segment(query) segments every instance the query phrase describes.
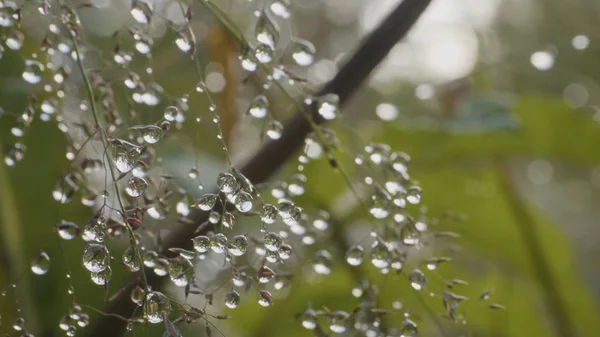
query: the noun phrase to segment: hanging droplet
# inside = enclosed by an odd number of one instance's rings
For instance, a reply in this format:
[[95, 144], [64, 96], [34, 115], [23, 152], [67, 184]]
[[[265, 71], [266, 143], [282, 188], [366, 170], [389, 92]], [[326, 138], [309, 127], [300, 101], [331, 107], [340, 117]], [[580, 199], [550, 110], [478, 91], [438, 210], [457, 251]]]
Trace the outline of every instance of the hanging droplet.
[[246, 213], [252, 210], [253, 204], [252, 202], [253, 200], [252, 196], [248, 193], [245, 192], [241, 192], [236, 195], [235, 204], [237, 210], [243, 213]]
[[79, 234], [81, 230], [79, 226], [72, 222], [64, 221], [63, 221], [55, 226], [56, 230], [61, 238], [65, 240], [71, 240], [75, 238]]
[[228, 242], [227, 248], [230, 254], [234, 256], [241, 256], [245, 254], [247, 250], [248, 245], [248, 241], [245, 235], [238, 235], [234, 237]]
[[401, 228], [400, 233], [400, 238], [404, 244], [409, 245], [415, 245], [419, 244], [421, 234], [412, 223], [407, 223]]
[[147, 183], [143, 178], [137, 177], [133, 176], [135, 177], [130, 178], [127, 183], [125, 189], [126, 193], [130, 196], [136, 198], [134, 197], [139, 197], [143, 195], [147, 187]]
[[230, 173], [227, 173], [221, 172], [218, 177], [217, 180], [217, 186], [221, 192], [228, 194], [236, 192], [240, 187], [240, 185], [236, 178]]
[[91, 279], [95, 284], [103, 286], [107, 284], [110, 280], [112, 276], [112, 270], [109, 265], [108, 267], [107, 267], [103, 270], [99, 272], [92, 272], [90, 275]]
[[283, 242], [283, 241], [279, 235], [275, 233], [271, 232], [265, 235], [264, 242], [265, 248], [271, 251], [278, 251], [281, 246]]
[[267, 14], [264, 10], [260, 15], [256, 23], [255, 28], [255, 35], [258, 42], [271, 47], [274, 50], [279, 40], [279, 30], [275, 23]]
[[279, 121], [273, 120], [269, 122], [269, 123], [266, 130], [266, 135], [271, 139], [276, 140], [280, 138], [281, 138], [283, 130], [283, 126]]
[[317, 326], [317, 319], [316, 312], [312, 309], [309, 308], [303, 313], [302, 318], [302, 325], [305, 329], [312, 330], [316, 328]]
[[376, 243], [374, 247], [371, 250], [371, 261], [374, 266], [379, 269], [383, 269], [388, 267], [390, 262], [389, 261], [390, 257], [389, 250], [384, 244], [380, 243]]
[[420, 203], [421, 198], [422, 194], [421, 188], [417, 186], [413, 186], [408, 189], [407, 193], [406, 198], [407, 201], [412, 204], [416, 204]]
[[316, 254], [315, 258], [313, 262], [313, 269], [319, 274], [323, 275], [327, 275], [331, 273], [332, 259], [332, 255], [331, 257], [330, 253], [325, 250], [321, 250], [316, 253]]
[[291, 4], [290, 0], [277, 0], [272, 3], [270, 7], [271, 11], [277, 16], [285, 19], [289, 19], [291, 15], [290, 10]]
[[21, 331], [25, 330], [25, 321], [23, 317], [18, 317], [13, 324], [13, 329], [16, 331]]
[[252, 101], [247, 111], [247, 115], [248, 114], [255, 118], [260, 119], [264, 118], [268, 115], [269, 103], [267, 98], [263, 95], [257, 95]]
[[331, 120], [335, 119], [338, 113], [339, 97], [335, 94], [326, 94], [326, 95], [319, 97], [317, 101], [318, 107], [318, 112], [324, 120]]
[[162, 258], [158, 258], [155, 265], [153, 270], [155, 274], [162, 277], [162, 276], [166, 276], [168, 273], [169, 265], [169, 261], [166, 259]]
[[271, 224], [275, 222], [278, 212], [277, 207], [271, 204], [265, 204], [261, 212], [261, 220], [266, 224]]
[[196, 203], [196, 207], [203, 211], [210, 211], [215, 205], [217, 201], [218, 197], [218, 195], [214, 194], [205, 194], [198, 199]]
[[105, 246], [100, 244], [91, 243], [87, 245], [84, 251], [82, 259], [85, 267], [87, 269], [91, 272], [100, 272], [107, 268], [109, 261], [109, 254], [108, 250]]
[[41, 251], [37, 253], [37, 255], [32, 259], [31, 264], [31, 268], [32, 272], [38, 275], [42, 275], [47, 273], [50, 267], [50, 258], [46, 252], [42, 251]]
[[127, 248], [122, 256], [121, 261], [123, 265], [127, 267], [128, 270], [132, 272], [136, 272], [140, 270], [139, 259], [139, 258], [134, 247], [131, 246]]
[[140, 0], [132, 0], [132, 6], [130, 12], [134, 19], [139, 23], [146, 24], [151, 22], [153, 11], [150, 3]]
[[183, 52], [191, 56], [195, 55], [196, 47], [196, 41], [195, 36], [189, 25], [185, 25], [185, 26], [177, 31], [177, 37], [175, 41], [178, 48]]
[[192, 239], [194, 249], [199, 253], [206, 253], [210, 248], [210, 241], [211, 241], [209, 237], [202, 235], [201, 235]]
[[240, 55], [240, 59], [241, 65], [243, 69], [249, 72], [255, 72], [258, 67], [258, 66], [254, 58], [250, 52], [252, 50], [248, 49], [244, 55]]
[[314, 45], [310, 42], [306, 40], [298, 39], [294, 39], [292, 42], [292, 56], [294, 60], [298, 65], [303, 67], [311, 65], [314, 61], [314, 55], [316, 52]]
[[360, 265], [363, 261], [364, 257], [364, 251], [362, 247], [363, 246], [358, 245], [349, 249], [346, 255], [346, 260], [348, 264], [352, 266], [356, 266]]
[[171, 310], [170, 300], [163, 294], [156, 291], [152, 291], [147, 295], [146, 300], [146, 306], [144, 306], [146, 311], [146, 315], [148, 322], [156, 324], [157, 323], [163, 323], [163, 315], [168, 315]]
[[271, 305], [272, 303], [272, 297], [271, 293], [265, 290], [260, 290], [259, 292], [259, 296], [258, 303], [262, 306], [266, 307]]
[[225, 304], [228, 308], [232, 309], [237, 308], [240, 302], [240, 296], [238, 292], [233, 289], [226, 294], [225, 299]]
[[275, 53], [273, 48], [269, 45], [261, 43], [255, 49], [255, 56], [258, 61], [263, 64], [267, 64], [271, 62], [273, 60], [274, 56]]
[[290, 258], [291, 256], [292, 251], [292, 247], [288, 244], [282, 244], [278, 251], [278, 252], [280, 259], [286, 260]]
[[[23, 45], [24, 39], [24, 35], [21, 31], [17, 30], [12, 30], [5, 39], [5, 43], [7, 47], [13, 50], [20, 50]], [[26, 64], [27, 66], [27, 61]]]
[[83, 177], [79, 173], [75, 172], [71, 172], [62, 176], [59, 179], [52, 193], [54, 199], [60, 203], [64, 204], [70, 202], [75, 193], [79, 190], [81, 185], [83, 182]]
[[106, 223], [106, 219], [102, 216], [91, 218], [88, 222], [83, 232], [83, 238], [87, 241], [95, 241], [99, 243], [103, 242], [106, 234], [107, 227]]
[[227, 212], [222, 216], [221, 221], [222, 225], [226, 228], [231, 229], [234, 227], [235, 221], [233, 214]]
[[194, 269], [192, 263], [187, 259], [180, 257], [178, 257], [170, 261], [169, 270], [169, 275], [171, 280], [176, 286], [180, 287], [184, 287], [194, 280]]
[[408, 319], [405, 319], [401, 325], [400, 328], [400, 336], [403, 337], [416, 337], [418, 332], [416, 323]]
[[259, 283], [267, 283], [273, 279], [275, 275], [274, 271], [270, 268], [266, 266], [263, 265], [257, 272], [257, 276]]
[[227, 238], [224, 234], [220, 233], [216, 234], [210, 238], [210, 248], [216, 253], [222, 253], [224, 252], [227, 245]]
[[412, 287], [416, 290], [421, 290], [424, 288], [426, 281], [425, 276], [422, 271], [419, 270], [419, 269], [415, 269], [410, 273], [409, 277], [409, 281]]
[[9, 148], [4, 159], [5, 164], [10, 167], [15, 166], [17, 162], [21, 161], [24, 157], [25, 150], [26, 148], [23, 144], [19, 143], [15, 143], [12, 147]]
[[113, 146], [113, 158], [116, 168], [122, 173], [126, 173], [132, 170], [140, 157], [141, 151], [140, 147], [126, 141], [119, 139], [112, 139], [111, 142]]

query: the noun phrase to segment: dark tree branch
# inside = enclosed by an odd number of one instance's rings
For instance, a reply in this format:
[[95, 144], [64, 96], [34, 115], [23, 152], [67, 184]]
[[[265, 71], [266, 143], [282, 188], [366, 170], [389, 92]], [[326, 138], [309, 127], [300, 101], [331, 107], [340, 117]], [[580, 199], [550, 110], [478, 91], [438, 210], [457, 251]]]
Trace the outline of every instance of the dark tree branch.
[[[386, 56], [394, 45], [405, 36], [432, 0], [404, 0], [361, 44], [354, 54], [340, 70], [335, 77], [320, 90], [316, 95], [322, 95], [330, 93], [337, 94], [339, 98], [340, 106], [343, 106], [373, 70]], [[306, 136], [311, 130], [310, 124], [300, 112], [299, 112], [286, 123], [281, 139], [266, 144], [259, 150], [251, 160], [244, 165], [241, 171], [253, 184], [259, 184], [264, 182], [279, 169], [303, 143]], [[125, 328], [125, 322], [106, 316], [101, 316], [87, 331], [87, 337], [112, 337], [121, 335]], [[192, 244], [191, 240], [195, 235], [196, 226], [181, 225], [162, 241], [165, 249], [164, 255], [169, 255], [168, 248], [177, 247], [191, 250]], [[126, 317], [130, 317], [136, 307], [128, 297], [133, 285], [125, 289], [124, 293], [116, 299], [108, 304], [104, 312], [117, 314]], [[156, 276], [153, 272], [147, 272], [147, 284], [154, 289], [159, 289], [168, 278]], [[206, 212], [199, 212], [194, 215], [194, 222], [198, 224], [205, 222], [207, 218]], [[323, 121], [315, 111], [311, 111], [315, 122], [319, 124]]]

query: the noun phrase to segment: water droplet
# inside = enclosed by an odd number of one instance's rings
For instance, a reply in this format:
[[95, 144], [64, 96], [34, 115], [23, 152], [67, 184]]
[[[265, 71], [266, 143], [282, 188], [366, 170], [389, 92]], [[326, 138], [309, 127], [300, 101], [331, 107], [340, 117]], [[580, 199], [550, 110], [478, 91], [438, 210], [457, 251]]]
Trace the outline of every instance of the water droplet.
[[166, 276], [168, 273], [169, 265], [169, 261], [166, 259], [162, 258], [158, 258], [155, 265], [153, 270], [156, 275], [161, 276]]
[[216, 253], [222, 253], [224, 252], [227, 245], [227, 238], [224, 234], [220, 233], [216, 234], [210, 238], [210, 248]]
[[425, 276], [422, 271], [419, 270], [419, 269], [415, 269], [410, 273], [409, 277], [409, 281], [412, 287], [416, 290], [421, 290], [424, 288], [426, 281]]
[[363, 261], [364, 257], [364, 251], [362, 247], [358, 245], [349, 249], [346, 255], [346, 262], [352, 266], [356, 266], [360, 265]]
[[276, 140], [280, 138], [282, 134], [284, 126], [278, 121], [274, 120], [271, 121], [270, 121], [267, 127], [266, 135], [271, 139]]
[[152, 9], [151, 4], [140, 0], [132, 0], [132, 6], [130, 12], [134, 19], [139, 23], [146, 24], [151, 22], [152, 14]]
[[402, 323], [400, 327], [400, 337], [416, 337], [418, 332], [416, 323], [408, 319], [405, 319]]
[[194, 55], [196, 50], [196, 41], [195, 36], [189, 25], [187, 25], [177, 31], [177, 37], [175, 41], [178, 48], [183, 52], [189, 55]]
[[306, 40], [299, 39], [295, 39], [292, 43], [292, 56], [295, 62], [300, 66], [307, 66], [311, 65], [314, 61], [314, 55], [316, 51], [314, 45], [310, 42]]
[[105, 246], [100, 244], [91, 243], [85, 248], [82, 259], [85, 268], [92, 272], [100, 272], [107, 268], [109, 261], [109, 254], [108, 250]]
[[266, 307], [271, 305], [272, 303], [272, 297], [271, 293], [265, 290], [260, 290], [259, 292], [259, 296], [258, 303], [262, 306]]
[[552, 53], [548, 51], [543, 50], [541, 51], [537, 51], [532, 54], [530, 58], [531, 64], [537, 69], [541, 71], [545, 71], [551, 69], [553, 66], [555, 61], [555, 57]]
[[200, 210], [205, 211], [210, 211], [215, 205], [217, 201], [218, 197], [216, 194], [206, 194], [202, 196], [197, 200], [196, 205]]
[[129, 196], [134, 197], [139, 197], [143, 195], [147, 187], [147, 183], [143, 178], [137, 177], [133, 176], [135, 177], [130, 178], [127, 183], [125, 189], [125, 190]]
[[371, 252], [371, 261], [374, 266], [379, 269], [387, 268], [389, 265], [389, 250], [384, 244], [380, 243], [376, 243], [374, 247], [372, 247]]
[[21, 161], [24, 157], [25, 150], [26, 148], [23, 144], [19, 143], [15, 143], [12, 147], [9, 148], [4, 159], [5, 164], [10, 167], [15, 166], [17, 162]]
[[106, 224], [106, 219], [102, 216], [91, 218], [88, 222], [83, 232], [83, 236], [86, 241], [95, 241], [100, 243], [103, 242], [106, 234], [107, 225]]
[[[20, 31], [16, 30], [12, 30], [5, 39], [5, 43], [7, 47], [13, 50], [20, 50], [23, 45], [24, 39], [24, 34]], [[27, 61], [26, 64], [27, 66]]]
[[182, 257], [178, 257], [170, 261], [169, 269], [169, 273], [171, 281], [178, 287], [184, 287], [194, 280], [194, 269], [192, 264], [189, 260]]
[[285, 19], [289, 19], [290, 17], [290, 0], [277, 0], [272, 3], [270, 7], [271, 10], [275, 15]]
[[37, 253], [37, 255], [32, 259], [31, 264], [31, 268], [32, 272], [38, 275], [42, 275], [47, 273], [50, 267], [50, 258], [46, 252], [42, 251], [41, 251]]
[[400, 238], [404, 244], [409, 245], [415, 245], [419, 244], [421, 234], [417, 229], [412, 223], [407, 223], [401, 228], [400, 233]]
[[245, 235], [238, 235], [229, 240], [227, 248], [230, 254], [234, 256], [241, 256], [245, 254], [247, 250], [248, 245], [248, 241]]
[[71, 240], [75, 238], [80, 232], [80, 227], [74, 223], [66, 221], [62, 221], [62, 222], [56, 225], [56, 230], [61, 238], [65, 240]]
[[254, 72], [257, 68], [257, 64], [252, 55], [250, 52], [251, 51], [249, 48], [243, 56], [240, 55], [240, 59], [241, 65], [243, 69], [249, 72]]
[[53, 198], [60, 203], [64, 204], [70, 202], [75, 193], [79, 190], [82, 183], [84, 179], [79, 173], [75, 172], [71, 172], [64, 175], [59, 178], [56, 185], [52, 192]]
[[255, 49], [255, 56], [258, 61], [263, 64], [267, 64], [271, 62], [273, 60], [274, 56], [274, 50], [270, 45], [260, 43]]
[[316, 312], [312, 309], [308, 309], [303, 313], [302, 318], [302, 325], [305, 329], [312, 330], [316, 328], [317, 326], [317, 321]]
[[131, 171], [134, 167], [140, 156], [141, 152], [141, 148], [133, 144], [123, 140], [117, 139], [112, 139], [111, 142], [113, 146], [113, 159], [117, 169], [121, 172], [124, 173]]
[[112, 270], [109, 265], [107, 268], [99, 272], [92, 272], [90, 275], [91, 279], [95, 284], [103, 286], [107, 284], [110, 280], [112, 276]]
[[13, 324], [13, 329], [16, 331], [21, 331], [25, 330], [25, 321], [23, 317], [18, 317]]
[[218, 177], [217, 180], [217, 186], [221, 192], [228, 194], [236, 192], [240, 187], [240, 185], [236, 178], [230, 173], [227, 173], [221, 172]]
[[211, 241], [209, 237], [202, 235], [201, 235], [192, 239], [194, 249], [199, 253], [206, 253], [210, 248], [210, 241]]
[[271, 224], [275, 222], [276, 218], [276, 216], [278, 213], [277, 207], [271, 204], [265, 204], [261, 212], [261, 220], [266, 224]]
[[273, 279], [275, 275], [274, 271], [270, 268], [264, 265], [258, 270], [257, 275], [258, 281], [261, 283], [267, 283]]
[[226, 294], [225, 299], [225, 304], [228, 308], [232, 309], [237, 308], [240, 302], [240, 296], [238, 292], [232, 289]]
[[168, 315], [171, 310], [171, 305], [169, 299], [165, 295], [161, 293], [156, 291], [152, 291], [147, 295], [146, 302], [146, 306], [144, 306], [146, 311], [146, 315], [148, 322], [156, 324], [157, 323], [163, 323], [163, 315]]
[[127, 267], [128, 270], [132, 272], [136, 272], [140, 270], [139, 259], [135, 248], [131, 246], [127, 248], [122, 256], [121, 261], [123, 265]]
[[326, 94], [326, 95], [319, 97], [317, 101], [318, 105], [318, 111], [322, 118], [326, 120], [334, 120], [338, 113], [339, 97], [335, 94]]
[[266, 11], [262, 11], [256, 23], [255, 28], [255, 35], [258, 42], [268, 46], [274, 50], [279, 40], [279, 30], [274, 21], [268, 16]]
[[406, 198], [407, 201], [412, 204], [416, 204], [420, 203], [422, 195], [422, 192], [419, 186], [413, 186], [408, 189], [407, 193]]
[[145, 293], [144, 289], [139, 286], [137, 286], [131, 291], [130, 296], [130, 298], [134, 304], [136, 304], [139, 306], [141, 306], [145, 297]]
[[281, 246], [283, 242], [283, 241], [279, 235], [275, 233], [271, 232], [265, 235], [264, 244], [266, 249], [270, 250], [271, 251], [278, 251]]
[[253, 204], [252, 202], [253, 200], [252, 196], [248, 193], [244, 192], [239, 192], [236, 196], [235, 203], [236, 209], [242, 213], [246, 213], [252, 210]]
[[248, 114], [255, 118], [260, 119], [264, 118], [268, 115], [269, 111], [269, 103], [267, 98], [263, 95], [257, 95], [252, 101], [247, 111]]
[[319, 274], [326, 275], [330, 274], [331, 270], [332, 262], [332, 256], [325, 250], [321, 250], [316, 253], [316, 254], [315, 258], [313, 262], [313, 269]]
[[146, 250], [143, 254], [143, 262], [145, 266], [151, 268], [155, 267], [158, 258], [158, 254], [154, 251], [150, 250]]
[[331, 313], [330, 329], [332, 332], [340, 334], [345, 332], [346, 331], [346, 327], [347, 321], [350, 316], [348, 313], [341, 311], [336, 311]]
[[282, 244], [278, 251], [279, 257], [284, 260], [289, 259], [291, 256], [292, 251], [292, 247], [288, 244]]

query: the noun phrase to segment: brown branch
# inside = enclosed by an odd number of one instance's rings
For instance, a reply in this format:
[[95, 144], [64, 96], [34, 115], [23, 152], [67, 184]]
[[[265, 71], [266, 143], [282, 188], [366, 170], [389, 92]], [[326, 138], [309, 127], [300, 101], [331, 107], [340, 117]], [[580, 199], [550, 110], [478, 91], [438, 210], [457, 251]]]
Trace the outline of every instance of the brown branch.
[[[357, 50], [332, 80], [323, 87], [316, 95], [323, 95], [329, 93], [338, 94], [340, 106], [344, 105], [378, 64], [383, 60], [395, 44], [405, 36], [409, 30], [428, 6], [431, 0], [404, 0], [361, 44]], [[303, 143], [306, 136], [311, 130], [310, 123], [299, 112], [286, 123], [281, 139], [265, 144], [241, 170], [244, 175], [254, 184], [259, 184], [264, 182], [279, 169]], [[107, 316], [101, 316], [87, 330], [87, 337], [96, 337], [117, 336], [121, 335], [125, 328], [125, 323]], [[191, 240], [195, 235], [196, 226], [183, 225], [173, 231], [163, 242], [165, 249], [164, 255], [169, 255], [167, 248], [176, 247], [191, 249]], [[127, 295], [131, 289], [131, 285], [123, 295], [108, 304], [103, 311], [129, 317], [133, 313], [135, 306]], [[148, 285], [157, 290], [168, 278], [156, 276], [153, 272], [147, 272], [147, 279]], [[194, 221], [198, 224], [205, 222], [207, 217], [206, 212], [202, 212], [194, 214]], [[319, 124], [323, 121], [315, 111], [311, 111], [315, 122]]]

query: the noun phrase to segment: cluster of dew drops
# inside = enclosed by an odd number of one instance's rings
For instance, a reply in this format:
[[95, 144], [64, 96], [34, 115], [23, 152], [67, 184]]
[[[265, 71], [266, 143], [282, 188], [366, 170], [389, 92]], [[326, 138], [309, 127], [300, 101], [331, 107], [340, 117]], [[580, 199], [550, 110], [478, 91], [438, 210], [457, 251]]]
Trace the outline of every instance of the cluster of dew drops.
[[[22, 140], [36, 116], [44, 122], [55, 121], [60, 131], [69, 135], [75, 131], [85, 135], [85, 141], [70, 136], [66, 156], [71, 164], [69, 171], [58, 179], [51, 196], [59, 203], [66, 204], [78, 196], [83, 205], [93, 208], [103, 199], [103, 204], [83, 227], [65, 219], [56, 224], [55, 230], [60, 239], [71, 240], [80, 237], [87, 242], [81, 260], [93, 283], [107, 288], [112, 276], [111, 263], [114, 259], [106, 244], [107, 239], [129, 236], [130, 244], [116, 259], [129, 271], [139, 273], [148, 270], [160, 277], [168, 277], [174, 286], [184, 288], [187, 294], [203, 293], [195, 284], [196, 264], [210, 256], [222, 256], [231, 269], [231, 288], [226, 291], [223, 300], [226, 307], [233, 309], [239, 305], [243, 295], [255, 284], [257, 302], [263, 306], [273, 305], [273, 291], [280, 290], [289, 284], [293, 269], [286, 261], [291, 260], [298, 247], [318, 246], [329, 230], [329, 214], [323, 210], [306, 211], [294, 203], [294, 198], [304, 194], [306, 179], [301, 167], [338, 144], [333, 130], [320, 128], [307, 137], [304, 152], [299, 158], [299, 172], [288, 181], [273, 183], [269, 192], [276, 202], [268, 204], [253, 184], [238, 170], [232, 167], [215, 178], [218, 191], [194, 198], [171, 176], [153, 177], [149, 171], [162, 161], [153, 146], [170, 132], [181, 127], [189, 115], [188, 95], [176, 98], [164, 110], [164, 118], [151, 125], [126, 126], [116, 106], [112, 82], [104, 78], [101, 72], [90, 72], [89, 82], [100, 104], [96, 107], [87, 99], [80, 99], [77, 108], [91, 120], [96, 113], [105, 121], [105, 125], [86, 123], [86, 117], [75, 123], [66, 119], [61, 110], [70, 88], [69, 75], [85, 59], [86, 47], [81, 38], [82, 30], [76, 7], [51, 8], [50, 3], [43, 0], [38, 7], [39, 13], [53, 18], [39, 52], [24, 60], [23, 80], [32, 85], [43, 86], [43, 92], [33, 97], [10, 131], [17, 140], [7, 151], [4, 159], [5, 165], [14, 166], [24, 158], [26, 150]], [[429, 221], [423, 213], [417, 220], [408, 213], [407, 205], [421, 203], [421, 188], [408, 175], [409, 156], [393, 151], [386, 144], [369, 144], [355, 158], [354, 163], [364, 175], [364, 183], [371, 191], [367, 206], [374, 225], [368, 244], [356, 244], [344, 252], [347, 264], [356, 268], [366, 259], [384, 274], [401, 271], [410, 252], [420, 247], [435, 234], [428, 233]], [[118, 42], [114, 45], [112, 62], [127, 72], [122, 82], [128, 93], [131, 105], [154, 107], [164, 102], [166, 94], [158, 83], [143, 81], [144, 76], [129, 70], [128, 66], [135, 56], [151, 58], [154, 41], [146, 32], [154, 13], [151, 2], [133, 0], [131, 10], [135, 25], [115, 35], [117, 42], [132, 37], [133, 50]], [[277, 0], [256, 14], [255, 35], [256, 47], [247, 43], [239, 60], [243, 69], [249, 73], [268, 71], [265, 90], [274, 82], [296, 83], [296, 78], [281, 65], [275, 66], [279, 33], [276, 21], [290, 19], [290, 0]], [[324, 320], [332, 333], [343, 333], [353, 328], [375, 336], [379, 331], [383, 310], [378, 308], [376, 287], [366, 284], [357, 291], [362, 302], [358, 312], [307, 309], [302, 315], [301, 325], [308, 330], [320, 330]], [[194, 249], [170, 248], [169, 257], [161, 255], [160, 248], [145, 243], [154, 240], [152, 232], [144, 226], [145, 216], [159, 222], [168, 219], [173, 208], [180, 223], [193, 226], [195, 212], [208, 212], [207, 222], [200, 225], [190, 245]], [[171, 329], [175, 329], [167, 318], [174, 309], [170, 297], [141, 283], [129, 294], [132, 301], [144, 309], [142, 318], [130, 321], [127, 327], [131, 331], [134, 322], [165, 323]], [[24, 44], [24, 35], [20, 28], [21, 13], [17, 4], [9, 0], [1, 0], [0, 24], [5, 30], [4, 46], [17, 52]], [[271, 115], [267, 96], [260, 93], [250, 103], [246, 115], [266, 123], [266, 135], [273, 140], [282, 137], [283, 125]], [[170, 26], [176, 33], [175, 44], [180, 51], [195, 59], [196, 40], [189, 23], [192, 14], [188, 9], [185, 24]], [[306, 67], [313, 63], [316, 50], [310, 41], [294, 38], [286, 49], [297, 66]], [[306, 105], [317, 103], [317, 111], [324, 120], [334, 120], [338, 113], [338, 96], [330, 94], [303, 99]], [[87, 326], [89, 317], [76, 302], [58, 325], [69, 336], [74, 336], [77, 328]], [[311, 268], [318, 274], [329, 275], [334, 263], [330, 247], [315, 250]], [[50, 256], [41, 250], [32, 260], [31, 271], [38, 275], [46, 274], [50, 268]], [[261, 225], [258, 234], [239, 233], [235, 222], [248, 217], [259, 217]], [[114, 189], [99, 190], [87, 182], [93, 175], [108, 175], [114, 183]], [[444, 305], [453, 318], [462, 297], [444, 290]], [[409, 273], [409, 282], [416, 291], [425, 288], [425, 274], [418, 268]], [[88, 139], [101, 140], [108, 153], [94, 156], [84, 150]], [[402, 336], [416, 336], [417, 324], [407, 316], [401, 323], [398, 334]], [[448, 258], [434, 258], [427, 261], [427, 269], [433, 269]], [[13, 327], [28, 337], [23, 317]], [[200, 172], [192, 167], [186, 179], [198, 180]], [[201, 81], [194, 91], [209, 95], [206, 85]], [[211, 104], [208, 109], [215, 114], [214, 123], [219, 123], [216, 105]], [[118, 199], [118, 207], [108, 207], [107, 199]]]

